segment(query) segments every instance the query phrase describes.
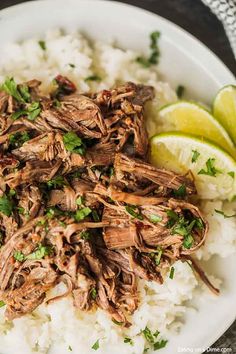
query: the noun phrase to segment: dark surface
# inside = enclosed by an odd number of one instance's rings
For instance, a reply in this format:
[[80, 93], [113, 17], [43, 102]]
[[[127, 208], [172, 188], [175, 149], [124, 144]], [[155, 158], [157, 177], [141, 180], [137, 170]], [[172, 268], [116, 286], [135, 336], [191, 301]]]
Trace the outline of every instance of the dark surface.
[[[151, 11], [172, 21], [191, 33], [211, 49], [229, 68], [234, 74], [236, 77], [236, 62], [234, 57], [228, 40], [226, 36], [222, 25], [206, 6], [202, 4], [200, 0], [123, 0], [119, 2], [131, 4], [145, 9]], [[231, 354], [236, 354], [236, 323], [212, 346], [215, 348], [231, 348]], [[0, 9], [5, 7], [24, 2], [20, 0], [0, 0]]]

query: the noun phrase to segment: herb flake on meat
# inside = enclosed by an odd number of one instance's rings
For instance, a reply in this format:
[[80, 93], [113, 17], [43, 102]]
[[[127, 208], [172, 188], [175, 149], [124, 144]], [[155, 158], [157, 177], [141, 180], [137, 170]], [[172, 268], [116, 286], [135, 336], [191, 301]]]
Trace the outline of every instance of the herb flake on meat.
[[85, 151], [85, 148], [81, 138], [75, 133], [71, 131], [72, 132], [65, 133], [63, 136], [63, 140], [65, 147], [68, 151], [82, 155], [84, 155]]
[[14, 206], [12, 199], [7, 196], [8, 195], [2, 195], [4, 196], [0, 197], [0, 212], [1, 212], [7, 216], [9, 217], [12, 214]]

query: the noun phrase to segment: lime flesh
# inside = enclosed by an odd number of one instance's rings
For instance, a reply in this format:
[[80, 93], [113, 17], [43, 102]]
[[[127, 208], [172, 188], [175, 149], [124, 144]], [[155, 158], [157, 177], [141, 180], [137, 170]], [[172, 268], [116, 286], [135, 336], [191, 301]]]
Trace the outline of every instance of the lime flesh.
[[[227, 199], [231, 200], [236, 194], [236, 162], [227, 152], [211, 142], [205, 139], [201, 139], [195, 136], [176, 132], [169, 133], [163, 133], [152, 137], [150, 141], [150, 160], [152, 164], [158, 167], [169, 169], [178, 173], [185, 174], [191, 171], [193, 175], [198, 194], [202, 199]], [[209, 165], [209, 159], [213, 168], [213, 175], [210, 174], [212, 171], [208, 171], [207, 162]]]

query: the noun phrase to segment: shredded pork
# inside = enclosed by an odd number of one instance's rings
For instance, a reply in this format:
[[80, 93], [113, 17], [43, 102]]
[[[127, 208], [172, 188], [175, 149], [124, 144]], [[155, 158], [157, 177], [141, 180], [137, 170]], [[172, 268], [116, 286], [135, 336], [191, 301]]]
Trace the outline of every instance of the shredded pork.
[[[40, 93], [40, 82], [34, 80], [17, 86], [11, 81], [15, 91], [11, 92], [5, 87], [0, 94], [0, 212], [1, 234], [0, 263], [0, 298], [6, 305], [6, 318], [12, 319], [31, 312], [44, 301], [50, 302], [72, 294], [76, 308], [87, 311], [98, 306], [111, 314], [112, 318], [125, 326], [129, 325], [127, 315], [133, 313], [138, 306], [137, 278], [161, 283], [171, 267], [176, 260], [192, 262], [194, 268], [201, 278], [214, 292], [219, 292], [211, 284], [204, 273], [192, 258], [195, 251], [203, 244], [207, 234], [208, 226], [197, 206], [191, 204], [191, 196], [197, 193], [191, 176], [183, 176], [151, 166], [148, 162], [148, 141], [144, 118], [145, 103], [153, 99], [154, 91], [152, 87], [127, 83], [113, 89], [87, 95], [78, 93], [73, 83], [60, 75], [56, 77], [57, 88], [47, 98]], [[67, 292], [53, 299], [47, 297], [47, 292], [61, 282], [67, 286]]]

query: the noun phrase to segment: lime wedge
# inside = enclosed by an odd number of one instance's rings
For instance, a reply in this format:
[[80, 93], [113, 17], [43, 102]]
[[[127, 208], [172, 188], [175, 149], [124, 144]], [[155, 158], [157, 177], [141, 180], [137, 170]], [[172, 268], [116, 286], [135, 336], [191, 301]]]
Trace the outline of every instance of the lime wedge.
[[205, 139], [201, 139], [198, 137], [176, 132], [172, 132], [170, 133], [163, 133], [152, 137], [150, 143], [150, 157], [151, 163], [158, 167], [169, 169], [178, 173], [184, 174], [192, 171], [198, 193], [201, 198], [206, 199], [212, 199], [216, 198], [221, 199], [227, 199], [231, 200], [236, 194], [236, 162], [228, 153], [216, 145]]
[[203, 107], [193, 102], [183, 101], [179, 101], [179, 102], [165, 106], [159, 112], [156, 118], [156, 125], [158, 129], [157, 133], [161, 132], [176, 131], [193, 134], [199, 136], [204, 137], [216, 143], [227, 151], [236, 158], [236, 150], [232, 141], [227, 132], [221, 124]]
[[213, 105], [213, 114], [224, 127], [226, 129], [233, 140], [235, 145], [236, 143], [236, 86], [234, 86], [230, 85], [225, 87], [220, 90], [215, 98]]

